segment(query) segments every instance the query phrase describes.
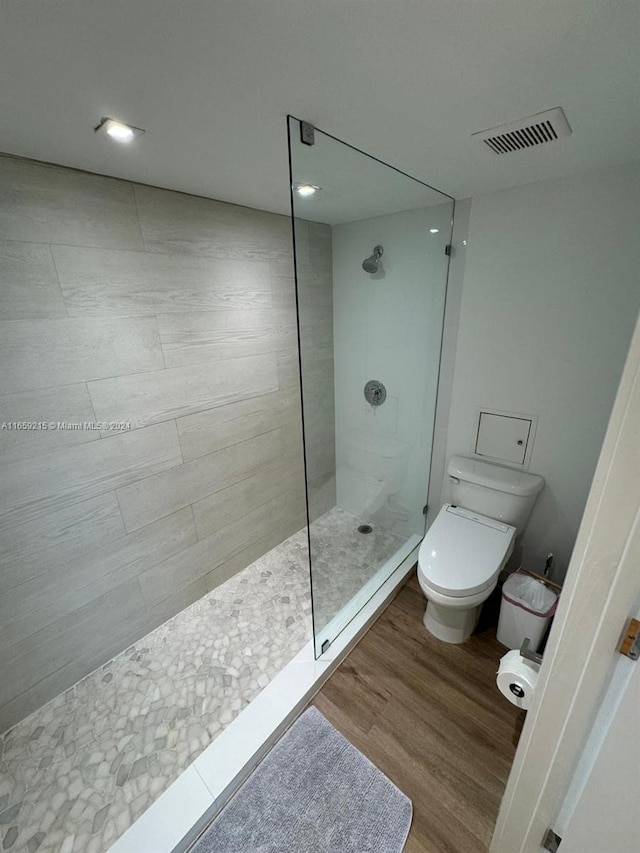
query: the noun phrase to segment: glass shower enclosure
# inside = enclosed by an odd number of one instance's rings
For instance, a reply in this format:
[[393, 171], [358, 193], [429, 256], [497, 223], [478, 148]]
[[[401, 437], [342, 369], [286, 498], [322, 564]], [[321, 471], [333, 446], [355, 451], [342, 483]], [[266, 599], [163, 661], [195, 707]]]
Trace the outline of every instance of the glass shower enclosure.
[[310, 559], [315, 652], [318, 657], [420, 542], [424, 534], [454, 203], [452, 199], [404, 173], [295, 118], [289, 116], [289, 146]]

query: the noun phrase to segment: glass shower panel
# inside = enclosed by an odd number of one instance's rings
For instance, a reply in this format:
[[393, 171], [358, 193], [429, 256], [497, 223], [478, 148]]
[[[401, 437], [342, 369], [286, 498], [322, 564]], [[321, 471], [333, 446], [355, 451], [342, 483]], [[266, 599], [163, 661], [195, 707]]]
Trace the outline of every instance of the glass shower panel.
[[447, 277], [454, 202], [451, 198], [315, 128], [312, 145], [302, 139], [302, 122], [289, 117], [289, 140], [303, 410], [306, 475], [315, 649], [318, 656], [420, 542], [424, 532]]

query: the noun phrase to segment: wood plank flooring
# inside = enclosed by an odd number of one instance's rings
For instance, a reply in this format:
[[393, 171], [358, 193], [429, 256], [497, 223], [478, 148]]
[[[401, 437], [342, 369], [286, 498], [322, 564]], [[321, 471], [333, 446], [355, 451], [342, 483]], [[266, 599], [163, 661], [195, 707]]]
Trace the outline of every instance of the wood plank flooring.
[[505, 651], [495, 638], [495, 628], [479, 626], [479, 631], [466, 643], [458, 646], [441, 643], [426, 632], [422, 623], [425, 601], [414, 575], [314, 699], [313, 703], [328, 720], [374, 763], [413, 801], [413, 821], [404, 853], [486, 853], [525, 714], [508, 703], [494, 687], [498, 661]]

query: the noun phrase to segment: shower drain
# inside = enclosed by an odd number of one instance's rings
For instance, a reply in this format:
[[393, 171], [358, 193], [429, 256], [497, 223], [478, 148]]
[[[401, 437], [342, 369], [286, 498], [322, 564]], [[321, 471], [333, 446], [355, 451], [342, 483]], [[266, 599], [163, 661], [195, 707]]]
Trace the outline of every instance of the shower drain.
[[358, 527], [358, 532], [362, 534], [367, 534], [371, 533], [373, 529], [371, 525], [367, 524], [363, 524]]

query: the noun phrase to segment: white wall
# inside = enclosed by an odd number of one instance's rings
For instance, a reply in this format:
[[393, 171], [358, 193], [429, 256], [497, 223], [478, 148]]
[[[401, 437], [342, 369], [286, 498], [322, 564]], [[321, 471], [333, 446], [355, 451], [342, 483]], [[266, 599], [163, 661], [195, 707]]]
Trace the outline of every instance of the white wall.
[[[416, 211], [408, 211], [333, 227], [334, 335], [336, 406], [336, 448], [338, 467], [342, 464], [346, 431], [353, 429], [365, 429], [380, 435], [392, 435], [409, 444], [410, 450], [406, 477], [397, 498], [411, 510], [411, 532], [422, 533], [424, 528], [422, 509], [426, 499], [445, 293], [447, 262], [445, 247], [450, 238], [452, 204], [443, 204]], [[383, 381], [389, 395], [382, 406], [373, 411], [363, 396], [364, 384], [371, 379]], [[361, 264], [377, 244], [383, 244], [382, 272], [372, 276], [362, 271]], [[429, 228], [439, 228], [439, 233], [431, 234]]]
[[464, 199], [455, 203], [451, 258], [448, 276], [437, 402], [428, 499], [427, 526], [431, 524], [437, 515], [442, 504], [442, 494], [443, 478], [446, 470], [449, 415], [451, 400], [460, 309], [462, 294], [471, 203], [471, 199]]
[[[640, 304], [638, 214], [640, 199], [640, 162], [551, 182], [543, 182], [474, 198], [472, 202], [446, 454], [470, 454], [479, 406], [537, 415], [539, 420], [529, 469], [547, 480], [523, 538], [523, 563], [539, 571], [549, 550], [556, 555], [558, 577], [562, 577], [570, 556]], [[446, 476], [442, 499], [447, 497]]]

